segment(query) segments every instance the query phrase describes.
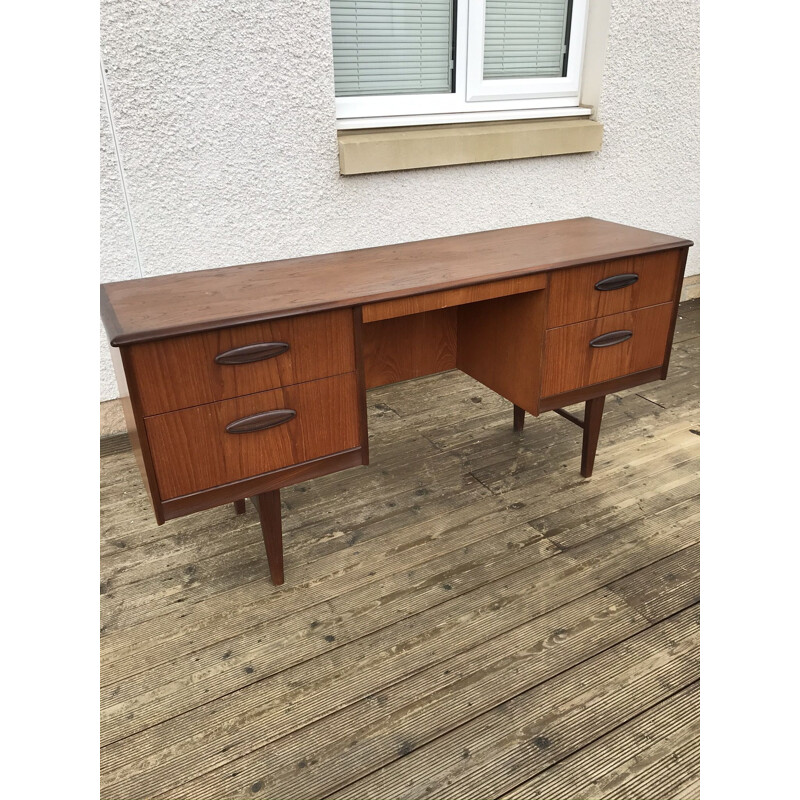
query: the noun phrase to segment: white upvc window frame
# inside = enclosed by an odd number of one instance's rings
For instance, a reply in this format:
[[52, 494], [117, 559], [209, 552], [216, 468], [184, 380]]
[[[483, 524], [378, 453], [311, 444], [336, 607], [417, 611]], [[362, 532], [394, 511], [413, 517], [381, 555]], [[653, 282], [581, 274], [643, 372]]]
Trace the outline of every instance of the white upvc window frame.
[[456, 23], [455, 91], [449, 93], [354, 96], [336, 98], [337, 128], [342, 129], [449, 123], [454, 122], [523, 119], [589, 115], [592, 109], [579, 107], [580, 81], [583, 61], [589, 0], [573, 0], [570, 33], [570, 48], [566, 76], [553, 78], [506, 79], [483, 79], [483, 58], [485, 15], [485, 0], [458, 0]]

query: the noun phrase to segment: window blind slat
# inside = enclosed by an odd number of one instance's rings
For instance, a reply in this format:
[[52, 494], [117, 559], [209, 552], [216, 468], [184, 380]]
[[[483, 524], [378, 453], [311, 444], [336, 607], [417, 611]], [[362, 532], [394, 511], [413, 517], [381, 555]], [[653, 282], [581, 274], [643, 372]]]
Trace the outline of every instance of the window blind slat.
[[451, 92], [452, 0], [331, 0], [335, 83], [336, 96]]
[[569, 0], [486, 0], [483, 75], [485, 79], [555, 77], [563, 75], [563, 47], [565, 42]]

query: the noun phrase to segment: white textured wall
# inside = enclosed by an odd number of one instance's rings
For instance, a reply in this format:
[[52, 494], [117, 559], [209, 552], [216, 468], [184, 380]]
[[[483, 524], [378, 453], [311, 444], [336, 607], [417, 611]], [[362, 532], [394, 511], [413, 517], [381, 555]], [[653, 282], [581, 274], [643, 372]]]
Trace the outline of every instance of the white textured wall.
[[[338, 175], [333, 74], [328, 0], [101, 0], [101, 42], [108, 90], [142, 271], [145, 276], [385, 244], [569, 217], [589, 215], [699, 240], [699, 0], [613, 0], [599, 119], [606, 125], [602, 151], [594, 153], [349, 177]], [[101, 140], [102, 279], [108, 282], [140, 274], [105, 107]], [[103, 342], [102, 400], [116, 396], [115, 384]], [[699, 273], [699, 250], [692, 247], [686, 274]]]
[[[104, 282], [129, 279], [139, 277], [136, 255], [120, 177], [120, 173], [105, 96], [101, 81], [100, 94], [101, 110], [100, 125], [100, 237], [101, 277]], [[102, 324], [100, 324], [101, 366], [100, 380], [101, 400], [117, 397], [117, 389], [108, 349], [108, 342]]]

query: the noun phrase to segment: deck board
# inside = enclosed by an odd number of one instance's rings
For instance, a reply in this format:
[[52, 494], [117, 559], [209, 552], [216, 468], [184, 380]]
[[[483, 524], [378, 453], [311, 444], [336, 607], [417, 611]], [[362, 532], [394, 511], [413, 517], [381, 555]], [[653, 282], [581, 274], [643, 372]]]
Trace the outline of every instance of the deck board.
[[699, 302], [682, 303], [669, 379], [608, 397], [594, 478], [580, 478], [580, 431], [553, 413], [528, 419], [522, 436], [511, 432], [511, 404], [456, 371], [369, 391], [371, 465], [311, 481], [283, 492], [288, 583], [278, 589], [269, 584], [257, 516], [220, 508], [156, 526], [130, 452], [114, 446], [101, 458], [101, 796], [107, 800], [146, 798], [438, 798], [699, 798], [697, 715], [697, 615], [699, 608]]
[[546, 767], [572, 754], [582, 747], [698, 679], [699, 673], [698, 619], [696, 607], [651, 628], [561, 674], [535, 689], [516, 695], [467, 724], [460, 727], [331, 796], [339, 800], [357, 800], [364, 797], [442, 798], [497, 797]]
[[[680, 744], [697, 739], [699, 732], [699, 683], [694, 683], [611, 732], [517, 787], [504, 796], [501, 800], [589, 800], [616, 794], [627, 781], [646, 771], [646, 767], [664, 756], [671, 757]], [[662, 782], [654, 791], [640, 793], [640, 797], [670, 797]], [[686, 780], [679, 778], [676, 794]]]

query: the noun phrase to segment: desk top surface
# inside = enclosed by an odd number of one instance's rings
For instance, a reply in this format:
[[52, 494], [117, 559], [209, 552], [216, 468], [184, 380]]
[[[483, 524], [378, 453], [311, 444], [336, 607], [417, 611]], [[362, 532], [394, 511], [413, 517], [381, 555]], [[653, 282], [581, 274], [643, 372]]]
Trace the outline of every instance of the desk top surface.
[[250, 322], [413, 295], [582, 264], [692, 245], [691, 241], [597, 219], [586, 217], [379, 247], [152, 277], [106, 284], [101, 287], [101, 313], [112, 344], [118, 346]]

